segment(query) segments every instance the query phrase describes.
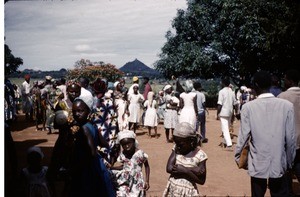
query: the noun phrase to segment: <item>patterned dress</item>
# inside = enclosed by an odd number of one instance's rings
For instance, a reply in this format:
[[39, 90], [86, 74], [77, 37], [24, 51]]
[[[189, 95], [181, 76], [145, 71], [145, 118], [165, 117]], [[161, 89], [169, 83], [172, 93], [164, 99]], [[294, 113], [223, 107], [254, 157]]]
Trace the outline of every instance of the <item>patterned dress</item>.
[[[167, 184], [166, 188], [163, 194], [164, 197], [182, 197], [184, 196], [189, 197], [194, 196], [192, 197], [198, 196], [196, 197], [200, 196], [196, 183], [193, 183], [186, 179], [181, 178], [175, 179], [174, 177], [170, 177]], [[194, 157], [186, 157], [183, 155], [176, 155], [176, 164], [182, 165], [186, 167], [195, 167], [200, 165], [200, 163], [208, 158], [205, 152], [199, 149], [196, 149], [197, 152]]]
[[142, 150], [138, 150], [132, 157], [131, 159], [126, 158], [124, 154], [122, 152], [118, 158], [118, 162], [122, 163], [123, 165], [123, 169], [119, 171], [117, 170], [113, 170], [117, 183], [118, 187], [117, 194], [117, 196], [124, 197], [136, 197], [145, 196], [144, 185], [145, 185], [143, 175], [142, 168], [143, 164], [147, 161], [148, 157], [148, 155], [144, 152]]
[[116, 144], [117, 135], [118, 131], [117, 126], [117, 114], [115, 108], [115, 106], [112, 99], [98, 99], [96, 104], [96, 108], [93, 113], [92, 112], [91, 119], [92, 123], [96, 126], [98, 130], [109, 145], [108, 149], [103, 147], [101, 148], [101, 152], [108, 162], [111, 162], [111, 157], [115, 156], [114, 148]]

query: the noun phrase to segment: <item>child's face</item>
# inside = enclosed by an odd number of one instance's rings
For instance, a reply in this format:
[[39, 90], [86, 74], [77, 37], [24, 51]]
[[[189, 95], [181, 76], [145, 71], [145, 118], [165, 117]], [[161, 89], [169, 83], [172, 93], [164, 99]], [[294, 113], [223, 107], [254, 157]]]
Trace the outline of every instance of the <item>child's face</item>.
[[191, 138], [185, 138], [174, 136], [173, 139], [176, 145], [175, 150], [176, 154], [185, 155], [192, 151], [193, 149], [192, 142]]
[[74, 118], [78, 123], [83, 123], [87, 121], [87, 117], [88, 117], [90, 111], [88, 107], [83, 101], [79, 100], [73, 103], [72, 110]]
[[123, 151], [123, 152], [125, 155], [128, 154], [129, 154], [129, 155], [134, 153], [135, 149], [135, 140], [131, 138], [125, 138], [121, 140], [120, 143], [122, 147]]

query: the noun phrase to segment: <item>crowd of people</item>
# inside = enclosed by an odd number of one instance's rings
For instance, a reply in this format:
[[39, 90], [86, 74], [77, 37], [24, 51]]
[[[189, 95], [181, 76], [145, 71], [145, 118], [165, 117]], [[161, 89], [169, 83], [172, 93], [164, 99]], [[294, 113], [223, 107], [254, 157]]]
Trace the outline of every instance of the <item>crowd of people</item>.
[[[33, 146], [28, 152], [30, 165], [36, 165], [23, 170], [24, 177], [28, 184], [27, 193], [42, 191], [43, 196], [56, 196], [55, 180], [64, 180], [63, 196], [145, 196], [147, 191], [150, 187], [150, 165], [147, 153], [139, 149], [136, 133], [139, 127], [148, 128], [148, 138], [159, 138], [157, 131], [158, 124], [162, 119], [165, 132], [166, 143], [175, 143], [166, 167], [170, 176], [163, 196], [200, 196], [196, 184], [204, 184], [206, 180], [206, 161], [208, 157], [201, 147], [201, 143], [208, 143], [206, 132], [206, 99], [200, 81], [186, 80], [182, 85], [177, 79], [175, 88], [172, 84], [167, 84], [157, 93], [152, 90], [148, 77], [143, 77], [143, 82], [136, 76], [132, 78], [132, 84], [125, 84], [124, 78], [119, 79], [110, 85], [106, 79], [98, 78], [92, 83], [86, 77], [81, 77], [77, 80], [55, 80], [50, 76], [46, 76], [44, 81], [37, 81], [31, 84], [29, 75], [25, 75], [25, 80], [20, 88], [15, 88], [7, 78], [5, 82], [5, 111], [7, 127], [17, 116], [20, 97], [22, 102], [22, 109], [27, 121], [34, 121], [38, 130], [47, 130], [50, 135], [54, 129], [59, 131], [59, 135], [53, 149], [50, 165], [46, 168], [32, 162], [39, 163], [44, 154]], [[251, 177], [251, 190], [253, 196], [264, 196], [268, 183], [271, 194], [282, 196], [286, 196], [291, 193], [291, 183], [292, 171], [300, 180], [300, 156], [298, 152], [300, 135], [300, 102], [299, 73], [293, 70], [286, 73], [284, 81], [286, 91], [283, 91], [277, 95], [271, 93], [273, 89], [271, 74], [261, 71], [254, 75], [252, 89], [242, 86], [235, 93], [228, 77], [222, 78], [222, 88], [219, 92], [217, 104], [217, 119], [220, 120], [224, 147], [233, 150], [233, 145], [230, 134], [230, 128], [235, 117], [242, 122], [234, 155], [238, 163], [242, 149], [249, 142], [250, 148], [248, 170]], [[45, 186], [41, 187], [35, 186], [38, 181], [30, 182], [30, 173], [41, 173], [49, 188]], [[29, 155], [33, 152], [37, 152], [34, 157]], [[143, 176], [143, 165], [146, 169]]]

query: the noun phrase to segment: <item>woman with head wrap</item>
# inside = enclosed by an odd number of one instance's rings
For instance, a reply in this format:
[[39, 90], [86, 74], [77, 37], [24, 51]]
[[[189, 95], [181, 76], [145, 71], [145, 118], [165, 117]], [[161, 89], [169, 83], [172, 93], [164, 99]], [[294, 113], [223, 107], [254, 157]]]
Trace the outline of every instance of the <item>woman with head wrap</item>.
[[92, 123], [90, 123], [88, 118], [91, 112], [93, 104], [93, 99], [92, 95], [85, 94], [79, 97], [73, 102], [72, 111], [74, 119], [76, 122], [77, 130], [74, 134], [74, 145], [72, 161], [71, 166], [71, 187], [70, 196], [76, 196], [80, 197], [87, 196], [103, 196], [114, 197], [115, 193], [113, 185], [110, 178], [110, 175], [105, 165], [101, 156], [97, 150], [97, 146], [100, 146], [100, 139], [99, 134], [97, 130]]
[[128, 110], [129, 108], [129, 128], [130, 130], [133, 125], [133, 131], [136, 132], [137, 127], [141, 117], [141, 104], [143, 103], [144, 99], [143, 95], [139, 93], [139, 86], [138, 84], [134, 84], [133, 87], [133, 94], [128, 94], [128, 99], [129, 105]]
[[158, 120], [157, 111], [157, 104], [155, 99], [154, 101], [154, 93], [153, 91], [149, 91], [147, 97], [148, 97], [146, 101], [144, 102], [144, 106], [146, 109], [144, 121], [144, 126], [148, 127], [148, 134], [150, 139], [151, 137], [151, 129], [154, 128], [155, 134], [155, 138], [158, 138], [157, 131]]
[[91, 115], [91, 122], [95, 125], [99, 132], [106, 142], [106, 146], [101, 146], [100, 150], [103, 157], [109, 165], [113, 164], [115, 162], [119, 152], [118, 146], [116, 142], [118, 132], [119, 132], [117, 124], [117, 115], [116, 108], [113, 97], [111, 95], [111, 90], [107, 90], [107, 80], [105, 79], [98, 78], [93, 84], [94, 97], [94, 101], [93, 112]]
[[172, 97], [172, 93], [173, 89], [171, 85], [166, 85], [163, 89], [165, 94], [166, 110], [165, 109], [164, 124], [165, 132], [166, 136], [166, 140], [168, 143], [172, 142], [169, 137], [169, 132], [171, 128], [172, 135], [171, 138], [173, 138], [173, 131], [175, 127], [178, 122], [177, 105], [177, 103], [173, 102]]
[[184, 83], [186, 83], [186, 88], [185, 92], [181, 93], [180, 96], [180, 106], [181, 110], [179, 118], [179, 123], [183, 122], [187, 122], [191, 124], [194, 128], [196, 131], [196, 115], [198, 114], [197, 109], [198, 111], [197, 105], [196, 98], [197, 100], [196, 93], [191, 91], [193, 90], [193, 84], [191, 80], [188, 80]]

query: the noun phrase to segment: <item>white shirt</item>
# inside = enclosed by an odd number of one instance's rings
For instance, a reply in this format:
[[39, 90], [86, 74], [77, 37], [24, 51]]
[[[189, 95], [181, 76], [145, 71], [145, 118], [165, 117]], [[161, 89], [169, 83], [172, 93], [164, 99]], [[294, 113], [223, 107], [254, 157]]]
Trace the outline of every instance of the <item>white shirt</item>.
[[227, 87], [225, 87], [219, 91], [218, 100], [217, 104], [222, 105], [222, 108], [220, 114], [221, 117], [230, 117], [232, 115], [233, 111], [233, 107], [236, 103], [235, 95], [231, 88]]

